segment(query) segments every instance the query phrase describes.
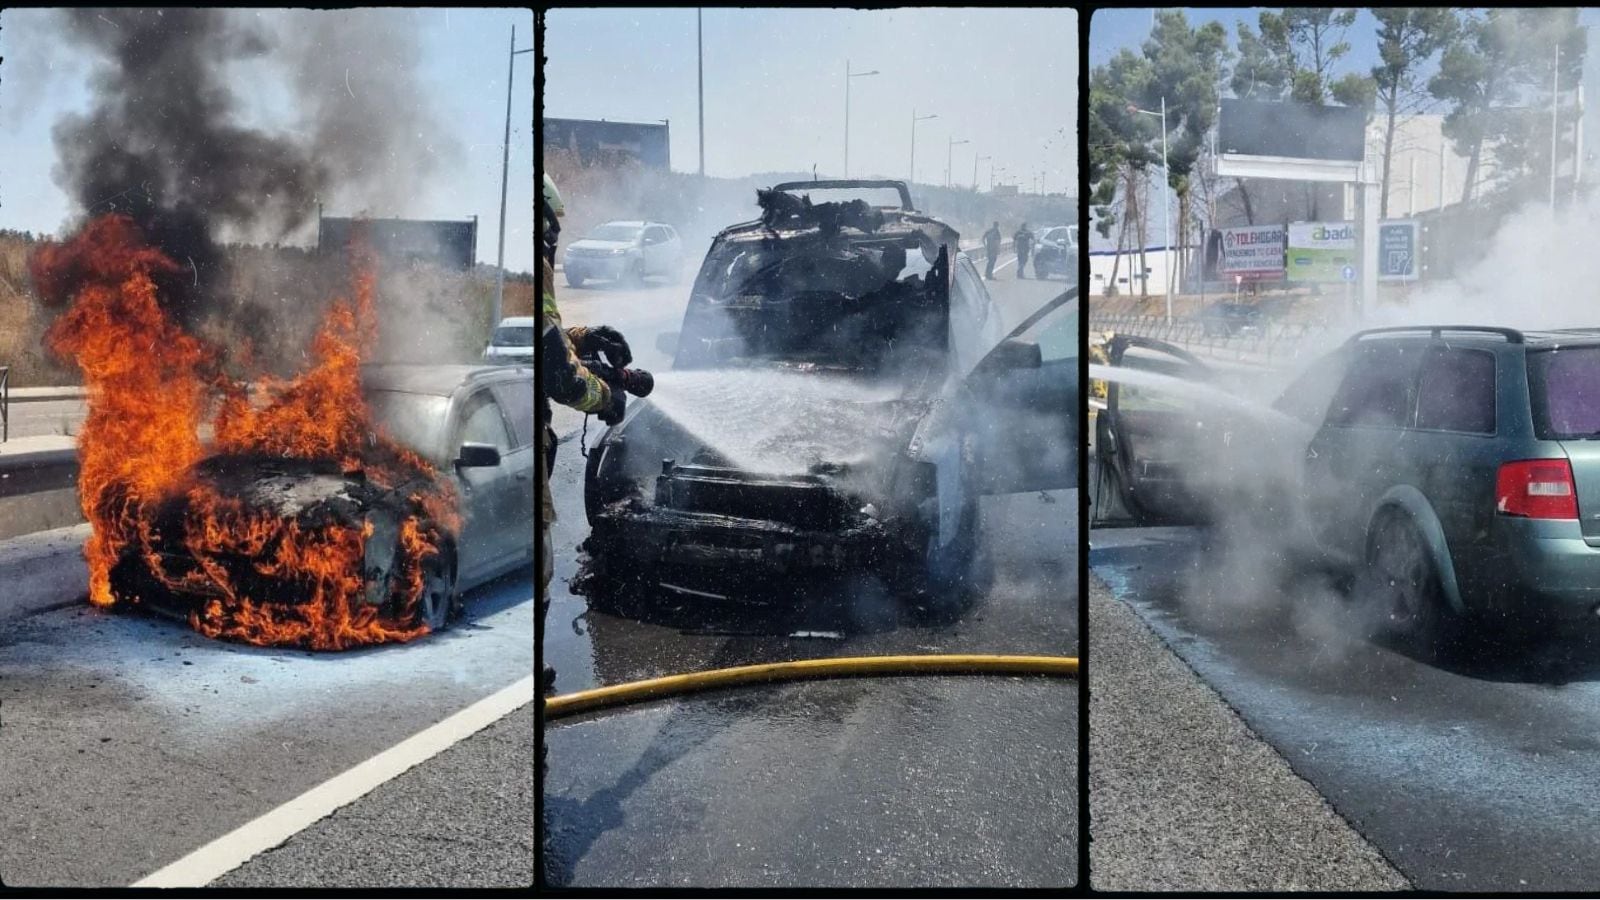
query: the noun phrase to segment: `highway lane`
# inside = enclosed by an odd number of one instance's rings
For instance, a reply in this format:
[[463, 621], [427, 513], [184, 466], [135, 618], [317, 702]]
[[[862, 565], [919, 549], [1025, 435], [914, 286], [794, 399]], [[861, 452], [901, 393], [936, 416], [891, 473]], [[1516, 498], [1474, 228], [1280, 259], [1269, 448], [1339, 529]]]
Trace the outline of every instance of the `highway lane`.
[[1600, 802], [1600, 668], [1592, 647], [1562, 645], [1484, 653], [1442, 668], [1364, 638], [1340, 595], [1314, 577], [1273, 578], [1258, 567], [1230, 566], [1213, 535], [1196, 528], [1098, 530], [1091, 533], [1090, 568], [1212, 687], [1418, 889], [1460, 891], [1591, 891], [1600, 886], [1600, 831], [1594, 827]]
[[[525, 570], [471, 593], [465, 617], [447, 632], [408, 643], [333, 654], [250, 647], [208, 640], [180, 623], [161, 618], [101, 612], [80, 601], [0, 624], [0, 878], [9, 886], [100, 886], [130, 884], [531, 673], [533, 664], [532, 574]], [[533, 745], [530, 718], [519, 731], [512, 717], [459, 745], [463, 755], [516, 745], [496, 753], [497, 767], [441, 796], [427, 774], [451, 769], [445, 754], [391, 784], [409, 784], [424, 793], [398, 798], [378, 790], [304, 836], [293, 865], [253, 864], [234, 877], [279, 887], [312, 887], [332, 883], [394, 884], [394, 846], [321, 840], [329, 826], [367, 819], [373, 835], [384, 834], [431, 857], [406, 871], [443, 877], [475, 869], [474, 884], [525, 885], [532, 868], [532, 792], [484, 803], [519, 778], [531, 780]], [[496, 833], [508, 834], [498, 855], [482, 850]]]
[[8, 427], [8, 439], [54, 435], [76, 435], [87, 413], [87, 403], [82, 399], [20, 401], [13, 397], [9, 406]]

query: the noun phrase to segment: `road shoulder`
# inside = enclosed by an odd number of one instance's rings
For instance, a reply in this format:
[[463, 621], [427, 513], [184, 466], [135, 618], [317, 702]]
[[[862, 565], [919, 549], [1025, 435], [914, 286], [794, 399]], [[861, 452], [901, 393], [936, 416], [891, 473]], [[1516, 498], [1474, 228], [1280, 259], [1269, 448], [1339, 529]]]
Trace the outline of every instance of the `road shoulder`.
[[1409, 882], [1268, 744], [1253, 733], [1223, 699], [1182, 662], [1097, 576], [1090, 575], [1090, 760], [1091, 884], [1101, 891], [1388, 891], [1408, 889]]

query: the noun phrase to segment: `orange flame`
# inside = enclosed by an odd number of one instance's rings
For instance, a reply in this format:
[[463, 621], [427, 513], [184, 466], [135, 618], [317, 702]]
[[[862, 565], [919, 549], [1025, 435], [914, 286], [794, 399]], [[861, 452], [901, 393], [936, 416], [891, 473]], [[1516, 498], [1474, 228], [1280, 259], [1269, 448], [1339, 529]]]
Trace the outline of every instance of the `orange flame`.
[[[414, 615], [424, 587], [423, 567], [460, 529], [456, 492], [423, 458], [375, 429], [361, 391], [360, 362], [376, 334], [374, 261], [368, 252], [356, 250], [353, 299], [336, 298], [312, 344], [312, 365], [291, 380], [257, 377], [255, 397], [222, 375], [223, 350], [183, 331], [160, 309], [156, 279], [180, 267], [144, 241], [131, 219], [109, 214], [94, 220], [66, 243], [40, 245], [29, 262], [41, 294], [73, 300], [45, 337], [52, 351], [75, 358], [88, 386], [89, 413], [78, 439], [81, 505], [93, 531], [85, 546], [92, 603], [145, 602], [136, 589], [113, 583], [112, 570], [125, 558], [140, 562], [161, 589], [208, 598], [189, 613], [190, 625], [205, 635], [256, 644], [335, 649], [414, 639], [429, 630]], [[370, 521], [301, 521], [251, 507], [194, 472], [198, 461], [221, 454], [332, 462], [382, 489], [399, 490], [415, 482], [399, 535], [386, 603], [368, 604], [364, 560], [373, 527]], [[178, 574], [168, 569], [156, 513], [170, 503], [182, 503], [181, 544], [188, 562]], [[302, 602], [278, 603], [263, 584], [274, 585]], [[200, 441], [199, 426], [214, 409], [212, 441]], [[249, 560], [245, 579], [230, 561]]]

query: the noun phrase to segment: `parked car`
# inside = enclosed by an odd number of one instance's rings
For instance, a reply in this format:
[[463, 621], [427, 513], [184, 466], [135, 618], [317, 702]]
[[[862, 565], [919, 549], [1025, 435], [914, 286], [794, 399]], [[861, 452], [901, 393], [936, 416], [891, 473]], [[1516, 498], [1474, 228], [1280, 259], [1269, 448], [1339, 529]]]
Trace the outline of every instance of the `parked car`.
[[684, 264], [683, 241], [672, 227], [665, 224], [641, 221], [617, 221], [600, 225], [583, 238], [568, 245], [562, 258], [566, 282], [573, 287], [580, 287], [588, 280], [603, 279], [639, 285], [648, 277], [661, 276], [675, 282], [680, 279]]
[[1265, 320], [1260, 309], [1251, 305], [1228, 302], [1219, 302], [1205, 309], [1200, 315], [1204, 336], [1239, 337], [1258, 337], [1263, 333]]
[[1035, 276], [1040, 279], [1045, 279], [1052, 275], [1062, 275], [1072, 282], [1076, 282], [1078, 275], [1078, 255], [1077, 226], [1055, 226], [1042, 229], [1037, 233], [1033, 256]]
[[[694, 582], [718, 594], [736, 593], [741, 582], [774, 574], [861, 572], [885, 575], [896, 588], [938, 609], [956, 609], [985, 578], [978, 552], [978, 496], [1076, 485], [1078, 387], [1076, 291], [1064, 292], [1007, 335], [978, 270], [959, 249], [959, 235], [942, 221], [916, 212], [904, 182], [823, 181], [783, 184], [759, 193], [763, 218], [732, 226], [716, 237], [694, 283], [680, 333], [664, 336], [660, 349], [674, 355], [673, 370], [695, 375], [667, 410], [653, 399], [631, 402], [625, 420], [608, 430], [589, 454], [585, 485], [590, 559], [601, 579], [646, 578], [677, 591]], [[809, 192], [888, 189], [900, 198], [898, 206], [873, 206], [862, 200], [813, 203]]]
[[[364, 394], [377, 425], [457, 483], [462, 527], [442, 554], [429, 557], [424, 566], [424, 589], [414, 617], [435, 631], [445, 628], [462, 592], [532, 562], [534, 541], [527, 527], [534, 504], [534, 388], [532, 367], [379, 366], [363, 369]], [[341, 461], [298, 461], [256, 456], [213, 456], [195, 465], [192, 477], [239, 501], [246, 510], [261, 511], [314, 528], [327, 521], [362, 522], [371, 527], [362, 574], [369, 603], [391, 602], [386, 586], [399, 551], [399, 521], [424, 512], [408, 483], [381, 489], [357, 472], [346, 471]], [[308, 584], [278, 581], [257, 555], [220, 555], [221, 574], [199, 565], [187, 543], [189, 493], [182, 493], [149, 510], [153, 554], [147, 555], [130, 546], [110, 574], [113, 599], [182, 614], [201, 606], [221, 591], [217, 579], [252, 588], [251, 596], [282, 605], [309, 602]], [[155, 577], [152, 559], [158, 560], [166, 579]]]
[[485, 351], [484, 362], [492, 364], [507, 364], [532, 363], [534, 359], [535, 327], [534, 317], [504, 317], [496, 328]]
[[[1275, 409], [1304, 423], [1308, 439], [1282, 456], [1300, 460], [1300, 470], [1286, 479], [1239, 472], [1239, 482], [1260, 488], [1250, 512], [1271, 515], [1267, 500], [1288, 488], [1308, 507], [1304, 514], [1322, 558], [1356, 574], [1356, 595], [1374, 604], [1388, 628], [1446, 650], [1468, 625], [1484, 632], [1546, 634], [1575, 626], [1590, 631], [1600, 622], [1600, 402], [1600, 329], [1542, 332], [1464, 325], [1365, 330], [1316, 363], [1282, 392]], [[1108, 457], [1136, 516], [1167, 523], [1200, 521], [1218, 508], [1217, 498], [1198, 498], [1193, 478], [1186, 489], [1172, 490], [1176, 466], [1200, 453], [1219, 454], [1216, 430], [1196, 432], [1195, 419], [1209, 414], [1173, 410], [1160, 422], [1128, 408], [1125, 386], [1114, 384], [1096, 438], [1115, 447]], [[1215, 381], [1192, 358], [1169, 346], [1158, 350], [1168, 366], [1198, 381]]]

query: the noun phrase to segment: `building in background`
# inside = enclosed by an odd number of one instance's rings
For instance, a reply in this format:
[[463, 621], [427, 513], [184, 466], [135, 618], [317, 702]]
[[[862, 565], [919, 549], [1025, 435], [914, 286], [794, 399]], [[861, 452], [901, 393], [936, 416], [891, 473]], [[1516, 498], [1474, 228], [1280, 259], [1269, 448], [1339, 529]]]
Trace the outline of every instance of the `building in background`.
[[618, 156], [629, 157], [648, 168], [670, 170], [670, 123], [638, 123], [572, 119], [544, 118], [542, 135], [544, 151], [548, 156], [552, 149], [564, 150], [575, 155], [583, 166], [612, 163]]
[[367, 239], [380, 258], [395, 262], [424, 262], [461, 271], [471, 270], [476, 264], [477, 217], [463, 221], [339, 218], [322, 216], [319, 208], [318, 251], [344, 252], [357, 228], [365, 228]]

